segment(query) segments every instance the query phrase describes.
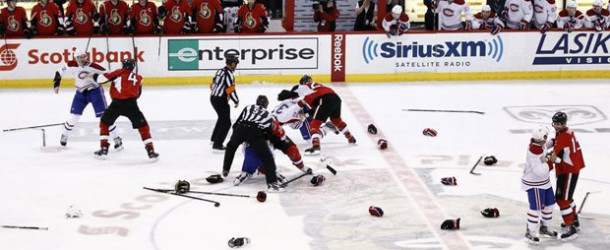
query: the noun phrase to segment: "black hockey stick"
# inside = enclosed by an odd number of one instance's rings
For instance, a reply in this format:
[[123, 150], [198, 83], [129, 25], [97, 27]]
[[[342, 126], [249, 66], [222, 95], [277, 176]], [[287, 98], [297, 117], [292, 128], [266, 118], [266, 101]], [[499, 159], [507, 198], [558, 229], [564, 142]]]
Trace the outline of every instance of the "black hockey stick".
[[[90, 41], [92, 37], [94, 32], [92, 31], [88, 38], [85, 51], [83, 52], [86, 53], [88, 52], [89, 44], [90, 46]], [[89, 59], [92, 60], [92, 58]]]
[[220, 203], [216, 201], [210, 200], [192, 196], [175, 193], [169, 192], [162, 189], [156, 189], [145, 187], [143, 187], [144, 189], [157, 192], [164, 193], [172, 195], [180, 196], [182, 197], [189, 198], [197, 200], [205, 201], [207, 202], [214, 203], [215, 208], [220, 206]]
[[[189, 193], [194, 193], [203, 194], [214, 195], [227, 196], [238, 197], [251, 198], [255, 198], [255, 197], [247, 195], [232, 194], [224, 193], [207, 192], [201, 191], [196, 191], [190, 190], [186, 192]], [[156, 191], [163, 192], [169, 192], [176, 191], [173, 189], [156, 189]]]
[[336, 176], [337, 172], [334, 168], [327, 164], [326, 167], [334, 176], [335, 174]]
[[65, 124], [63, 123], [55, 123], [55, 124], [37, 125], [38, 126], [22, 127], [18, 128], [4, 129], [3, 132], [7, 132], [21, 130], [30, 129], [45, 128], [43, 127], [57, 126]]
[[0, 225], [1, 228], [14, 229], [21, 229], [38, 230], [48, 230], [48, 227], [42, 227], [28, 226], [24, 226], [6, 225]]
[[[107, 32], [105, 35], [106, 42], [106, 46], [107, 52], [106, 50], [106, 55], [108, 55], [110, 51], [109, 50], [109, 36]], [[110, 62], [106, 56], [105, 60], [107, 61], [108, 69], [109, 70], [111, 70], [111, 66]]]
[[471, 113], [480, 114], [484, 114], [486, 113], [481, 111], [467, 110], [449, 110], [431, 109], [402, 109], [402, 111], [424, 112], [441, 112], [460, 113]]
[[293, 182], [307, 175], [312, 175], [309, 173], [302, 173], [302, 174], [298, 176], [293, 178], [294, 179], [289, 180], [282, 184], [285, 186], [292, 182]]
[[584, 201], [582, 201], [577, 213], [580, 214], [584, 205], [587, 200], [587, 199], [590, 194], [602, 192], [600, 191], [589, 191], [591, 192], [586, 192], [585, 196], [583, 200]]
[[481, 173], [475, 173], [474, 171], [476, 167], [477, 167], [481, 160], [482, 160], [483, 156], [480, 156], [480, 157], [477, 161], [473, 166], [470, 171], [470, 174], [477, 175], [481, 175]]
[[132, 44], [133, 49], [132, 56], [135, 62], [135, 64], [136, 76], [138, 73], [138, 62], [136, 54], [136, 48], [134, 35], [135, 31], [131, 34]]

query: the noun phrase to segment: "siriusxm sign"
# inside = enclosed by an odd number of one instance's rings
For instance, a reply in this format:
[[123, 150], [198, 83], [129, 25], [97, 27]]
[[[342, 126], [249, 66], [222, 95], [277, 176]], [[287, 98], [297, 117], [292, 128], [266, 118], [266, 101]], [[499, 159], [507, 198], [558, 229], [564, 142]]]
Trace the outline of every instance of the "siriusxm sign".
[[456, 58], [479, 57], [488, 57], [497, 62], [502, 59], [504, 48], [501, 36], [496, 36], [490, 41], [485, 40], [475, 41], [447, 41], [439, 43], [429, 44], [421, 44], [417, 41], [413, 41], [409, 43], [391, 41], [377, 42], [369, 37], [366, 38], [362, 47], [362, 54], [365, 61], [368, 64], [379, 57], [384, 58], [411, 58], [415, 59], [434, 58]]
[[587, 33], [576, 33], [562, 34], [559, 36], [547, 36], [547, 34], [543, 34], [540, 39], [536, 51], [536, 56], [533, 61], [533, 65], [555, 65], [578, 64], [610, 64], [610, 55], [609, 50], [610, 34], [606, 33], [596, 33], [591, 32]]

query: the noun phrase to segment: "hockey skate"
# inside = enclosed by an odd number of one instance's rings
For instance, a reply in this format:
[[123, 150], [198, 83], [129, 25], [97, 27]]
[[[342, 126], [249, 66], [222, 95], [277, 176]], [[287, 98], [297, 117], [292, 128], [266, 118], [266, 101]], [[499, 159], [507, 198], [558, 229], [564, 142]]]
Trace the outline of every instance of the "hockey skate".
[[252, 174], [245, 172], [241, 172], [243, 173], [239, 174], [233, 182], [233, 185], [236, 186], [237, 186], [244, 182], [252, 177]]
[[122, 138], [117, 136], [118, 137], [114, 138], [114, 148], [116, 151], [120, 151], [124, 149], [122, 141]]
[[539, 231], [540, 236], [546, 236], [554, 238], [556, 238], [558, 234], [556, 231], [549, 230], [547, 226], [543, 225], [541, 225]]
[[313, 147], [304, 150], [304, 154], [308, 156], [320, 155], [321, 150], [320, 146], [311, 146]]
[[323, 130], [335, 133], [337, 136], [340, 132], [337, 127], [333, 125], [329, 120], [328, 122], [327, 122], [321, 126], [321, 130], [322, 128]]
[[226, 149], [226, 147], [221, 145], [222, 146], [213, 146], [212, 149], [214, 154], [224, 154], [224, 153]]
[[153, 148], [151, 147], [146, 146], [145, 148], [147, 152], [149, 158], [154, 161], [158, 160], [159, 154], [155, 152]]
[[62, 134], [60, 140], [60, 145], [65, 147], [67, 144], [68, 136], [64, 134]]
[[560, 237], [562, 241], [567, 241], [572, 240], [578, 237], [577, 230], [575, 226], [573, 224], [572, 226], [566, 227], [566, 232], [562, 234], [561, 235]]
[[525, 236], [526, 240], [528, 243], [536, 245], [539, 244], [540, 240], [539, 237], [535, 236], [531, 234], [529, 229], [526, 229], [526, 233]]
[[105, 147], [101, 147], [101, 149], [97, 151], [94, 152], [96, 158], [102, 160], [106, 160], [107, 158], [108, 151], [108, 147], [106, 145]]
[[285, 185], [283, 184], [287, 181], [286, 177], [283, 176], [283, 175], [278, 172], [276, 172], [276, 174], [277, 182], [281, 184], [281, 185]]
[[285, 186], [281, 184], [277, 181], [276, 182], [268, 183], [267, 184], [268, 188], [268, 192], [270, 193], [274, 193], [285, 192]]
[[351, 144], [355, 144], [356, 142], [356, 140], [354, 136], [350, 134], [348, 137], [346, 134], [347, 140], [348, 138], [348, 143]]

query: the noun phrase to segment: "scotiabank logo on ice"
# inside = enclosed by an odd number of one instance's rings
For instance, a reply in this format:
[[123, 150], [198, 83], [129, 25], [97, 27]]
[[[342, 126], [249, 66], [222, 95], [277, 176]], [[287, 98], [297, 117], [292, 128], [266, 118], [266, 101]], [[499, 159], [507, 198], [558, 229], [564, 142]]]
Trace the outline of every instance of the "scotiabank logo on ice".
[[[105, 62], [116, 63], [128, 58], [133, 58], [139, 62], [145, 62], [144, 57], [144, 51], [139, 50], [136, 46], [133, 51], [126, 50], [105, 52], [105, 50], [99, 50], [95, 47], [86, 52], [88, 61], [100, 64]], [[28, 51], [28, 64], [59, 64], [66, 63], [71, 60], [73, 60], [73, 53], [76, 49], [76, 47], [72, 47], [71, 49], [65, 49], [62, 51], [57, 52], [49, 51], [45, 51], [37, 49], [32, 49]]]
[[494, 61], [499, 62], [502, 58], [504, 48], [503, 39], [499, 36], [495, 36], [492, 40], [468, 41], [446, 41], [438, 43], [427, 43], [419, 41], [406, 42], [405, 40], [401, 41], [389, 41], [377, 42], [370, 37], [365, 38], [362, 48], [362, 54], [366, 63], [369, 64], [378, 58], [396, 58], [400, 59], [407, 58], [416, 59], [433, 58], [461, 58], [484, 57], [488, 57]]
[[610, 44], [610, 34], [601, 32], [597, 33], [592, 32], [580, 33], [575, 32], [569, 33], [554, 33], [552, 32], [542, 35], [539, 41], [536, 52], [536, 56], [533, 61], [533, 65], [591, 64], [610, 64], [610, 54], [608, 48]]
[[0, 71], [10, 71], [16, 68], [18, 64], [18, 61], [17, 56], [14, 50], [15, 50], [21, 45], [19, 44], [5, 44], [0, 47]]

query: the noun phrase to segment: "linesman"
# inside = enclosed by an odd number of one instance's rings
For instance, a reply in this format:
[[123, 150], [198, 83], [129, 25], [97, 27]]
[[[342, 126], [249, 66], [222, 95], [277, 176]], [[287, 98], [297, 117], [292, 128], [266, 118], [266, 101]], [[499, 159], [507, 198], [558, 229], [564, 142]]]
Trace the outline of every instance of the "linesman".
[[221, 153], [224, 152], [225, 148], [223, 144], [231, 127], [230, 114], [229, 99], [233, 101], [235, 105], [234, 107], [237, 108], [239, 103], [239, 99], [235, 90], [235, 79], [233, 74], [239, 62], [239, 58], [232, 56], [228, 56], [226, 59], [226, 66], [218, 70], [213, 78], [213, 82], [210, 86], [211, 90], [211, 95], [210, 100], [213, 107], [217, 114], [218, 118], [211, 137], [213, 151]]
[[257, 99], [256, 104], [246, 106], [243, 110], [233, 126], [233, 132], [227, 146], [224, 159], [222, 174], [225, 178], [228, 176], [237, 148], [244, 142], [248, 143], [255, 153], [260, 159], [262, 163], [262, 168], [265, 172], [265, 176], [269, 192], [281, 192], [285, 191], [285, 186], [278, 182], [276, 174], [276, 167], [273, 156], [267, 145], [267, 140], [273, 129], [273, 122], [271, 114], [266, 108], [269, 102], [266, 96], [260, 95]]

